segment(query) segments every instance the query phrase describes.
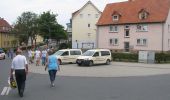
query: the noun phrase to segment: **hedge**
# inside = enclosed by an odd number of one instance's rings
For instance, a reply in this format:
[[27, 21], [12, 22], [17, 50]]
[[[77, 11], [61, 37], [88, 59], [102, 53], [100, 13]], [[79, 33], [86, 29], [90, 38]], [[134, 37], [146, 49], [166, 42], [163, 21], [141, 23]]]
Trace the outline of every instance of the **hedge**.
[[[117, 61], [132, 62], [138, 62], [138, 54], [136, 53], [112, 53], [112, 57], [113, 61]], [[170, 53], [155, 53], [155, 63], [170, 63]]]

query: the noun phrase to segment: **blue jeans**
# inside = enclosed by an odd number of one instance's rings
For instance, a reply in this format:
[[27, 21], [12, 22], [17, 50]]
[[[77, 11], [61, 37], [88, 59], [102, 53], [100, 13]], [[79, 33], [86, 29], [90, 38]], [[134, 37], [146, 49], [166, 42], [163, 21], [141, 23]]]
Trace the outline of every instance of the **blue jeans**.
[[42, 57], [42, 65], [45, 65], [46, 57]]
[[56, 81], [55, 80], [57, 70], [50, 70], [48, 71], [49, 73], [51, 83], [52, 82]]

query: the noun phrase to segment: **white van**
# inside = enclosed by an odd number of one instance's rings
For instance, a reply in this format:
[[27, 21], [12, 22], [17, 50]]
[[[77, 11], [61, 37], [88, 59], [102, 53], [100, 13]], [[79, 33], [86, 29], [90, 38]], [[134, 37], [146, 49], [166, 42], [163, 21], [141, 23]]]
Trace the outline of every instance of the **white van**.
[[61, 49], [63, 50], [59, 50], [55, 53], [53, 54], [57, 56], [59, 63], [59, 64], [66, 63], [76, 63], [77, 56], [78, 57], [83, 54], [82, 53], [81, 49]]
[[93, 66], [91, 65], [96, 64], [108, 64], [109, 65], [111, 61], [111, 54], [110, 50], [106, 49], [90, 49], [92, 50], [88, 50], [81, 55], [83, 56], [79, 56], [76, 61], [76, 62], [79, 66], [84, 64], [85, 65]]

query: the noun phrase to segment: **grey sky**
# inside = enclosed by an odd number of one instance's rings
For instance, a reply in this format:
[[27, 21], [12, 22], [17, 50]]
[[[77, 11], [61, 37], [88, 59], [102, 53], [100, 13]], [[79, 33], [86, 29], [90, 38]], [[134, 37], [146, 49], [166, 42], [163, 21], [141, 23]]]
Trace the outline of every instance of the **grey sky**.
[[[71, 18], [71, 14], [75, 11], [79, 9], [86, 4], [87, 1], [90, 1], [88, 0], [1, 0], [0, 7], [0, 17], [4, 18], [6, 20], [11, 24], [12, 24], [16, 21], [17, 17], [21, 15], [22, 13], [26, 11], [30, 11], [36, 13], [36, 14], [40, 14], [45, 11], [49, 11], [49, 10], [55, 14], [55, 13], [58, 14], [57, 19], [58, 23], [66, 27], [66, 23], [68, 23], [70, 18]], [[100, 10], [103, 11], [106, 4], [110, 3], [126, 1], [128, 0], [91, 0], [94, 5]]]

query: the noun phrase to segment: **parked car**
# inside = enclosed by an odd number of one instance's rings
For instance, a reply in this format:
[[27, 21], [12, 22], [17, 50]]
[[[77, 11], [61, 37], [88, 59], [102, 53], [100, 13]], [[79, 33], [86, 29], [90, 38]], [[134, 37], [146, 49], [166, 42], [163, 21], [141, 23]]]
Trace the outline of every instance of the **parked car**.
[[0, 59], [5, 59], [6, 55], [4, 51], [2, 50], [0, 50]]
[[88, 50], [81, 55], [83, 56], [79, 56], [76, 61], [76, 62], [79, 66], [82, 65], [87, 65], [92, 66], [94, 64], [105, 64], [109, 65], [111, 61], [111, 54], [110, 50], [106, 49], [90, 49], [92, 50]]
[[83, 54], [82, 53], [81, 49], [62, 49], [60, 50], [59, 50], [55, 53], [53, 54], [57, 56], [59, 63], [59, 64], [66, 63], [76, 63], [77, 56], [78, 57]]

